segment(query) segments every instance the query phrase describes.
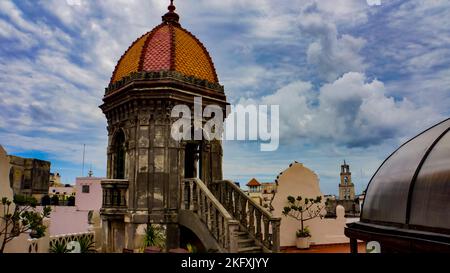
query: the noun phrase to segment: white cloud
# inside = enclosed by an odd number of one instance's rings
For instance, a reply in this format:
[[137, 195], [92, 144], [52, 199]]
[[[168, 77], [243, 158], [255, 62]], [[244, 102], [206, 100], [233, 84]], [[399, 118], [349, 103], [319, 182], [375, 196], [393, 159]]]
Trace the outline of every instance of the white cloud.
[[316, 68], [318, 77], [327, 81], [332, 81], [341, 76], [345, 73], [350, 71], [357, 72], [363, 72], [366, 66], [363, 58], [360, 54], [361, 49], [365, 46], [366, 40], [362, 38], [357, 38], [347, 34], [339, 35], [335, 22], [326, 17], [325, 14], [319, 12], [314, 5], [305, 9], [300, 16], [302, 18], [299, 20], [301, 30], [313, 37], [313, 41], [309, 46], [307, 52], [307, 59], [309, 64]]
[[[390, 145], [407, 136], [413, 135], [439, 119], [449, 110], [449, 69], [435, 69], [448, 66], [449, 22], [447, 14], [449, 10], [448, 1], [411, 1], [400, 4], [390, 12], [388, 3], [383, 1], [378, 19], [386, 21], [386, 26], [380, 24], [370, 6], [364, 0], [297, 0], [289, 1], [193, 0], [175, 2], [183, 25], [199, 37], [210, 51], [230, 100], [234, 102], [242, 98], [252, 98], [257, 102], [281, 104], [283, 138], [291, 141], [291, 147], [300, 147], [303, 140], [320, 143], [324, 150], [310, 151], [309, 155], [321, 162], [325, 160], [323, 154], [341, 157], [355, 150], [341, 149], [340, 145], [363, 147], [370, 144], [370, 148], [360, 148], [362, 153], [378, 145], [386, 145], [387, 138], [393, 139]], [[71, 149], [76, 149], [81, 141], [99, 147], [93, 151], [99, 168], [104, 168], [106, 139], [105, 118], [97, 107], [101, 102], [103, 91], [119, 58], [135, 39], [161, 22], [161, 16], [166, 10], [168, 1], [153, 0], [65, 1], [58, 0], [32, 1], [43, 12], [30, 18], [24, 8], [30, 5], [0, 0], [0, 38], [2, 42], [0, 66], [1, 143], [7, 142], [10, 149], [23, 151], [33, 149], [44, 150], [54, 154], [60, 160], [79, 162], [78, 155], [64, 151], [64, 142]], [[369, 79], [364, 75], [391, 77], [391, 72], [407, 74], [405, 78], [379, 81]], [[352, 31], [372, 22], [375, 28], [356, 32]], [[267, 169], [279, 168], [284, 161], [267, 163]], [[363, 58], [368, 47], [372, 47], [375, 53], [369, 58]], [[377, 151], [371, 151], [370, 156], [383, 160]], [[328, 174], [325, 169], [332, 167], [331, 163], [322, 166], [322, 173]], [[310, 162], [317, 169], [321, 168], [317, 162]], [[282, 156], [290, 157], [292, 148]], [[317, 83], [318, 78], [329, 83], [322, 86], [323, 82]]]
[[[273, 94], [251, 102], [263, 104], [280, 104], [281, 124], [280, 138], [285, 141], [298, 143], [302, 141], [316, 143], [327, 141], [336, 145], [343, 145], [349, 147], [368, 147], [381, 144], [386, 141], [412, 135], [425, 127], [431, 125], [442, 117], [430, 107], [416, 105], [406, 99], [397, 101], [385, 94], [385, 87], [383, 83], [377, 80], [369, 81], [363, 73], [350, 72], [333, 82], [325, 85], [316, 91], [310, 83], [304, 82], [295, 82], [280, 89]], [[241, 100], [248, 103], [249, 101]]]

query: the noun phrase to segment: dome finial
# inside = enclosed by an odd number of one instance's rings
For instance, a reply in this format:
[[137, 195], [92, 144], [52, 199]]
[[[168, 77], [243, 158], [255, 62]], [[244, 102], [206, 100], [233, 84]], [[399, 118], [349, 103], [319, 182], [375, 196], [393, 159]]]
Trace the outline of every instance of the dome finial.
[[170, 0], [170, 4], [168, 8], [169, 11], [173, 12], [176, 8], [173, 3], [173, 0]]
[[175, 12], [176, 8], [173, 3], [173, 0], [170, 0], [170, 4], [168, 7], [169, 12], [165, 14], [162, 18], [163, 22], [167, 23], [171, 23], [177, 25], [179, 25], [179, 15], [176, 13]]

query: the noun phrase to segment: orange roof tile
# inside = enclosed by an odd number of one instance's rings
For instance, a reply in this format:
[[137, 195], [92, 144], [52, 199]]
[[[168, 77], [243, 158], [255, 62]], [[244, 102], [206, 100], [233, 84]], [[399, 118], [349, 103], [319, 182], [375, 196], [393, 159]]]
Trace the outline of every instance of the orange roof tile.
[[180, 72], [187, 76], [191, 76], [214, 83], [219, 82], [212, 60], [208, 52], [201, 42], [192, 34], [180, 26], [176, 13], [174, 13], [175, 7], [171, 6], [174, 10], [170, 10], [163, 18], [163, 23], [153, 29], [136, 40], [123, 55], [120, 59], [114, 71], [111, 80], [111, 84], [134, 72], [149, 71], [154, 72], [164, 70], [170, 70]]
[[261, 184], [254, 178], [250, 180], [247, 184], [247, 186], [261, 186]]

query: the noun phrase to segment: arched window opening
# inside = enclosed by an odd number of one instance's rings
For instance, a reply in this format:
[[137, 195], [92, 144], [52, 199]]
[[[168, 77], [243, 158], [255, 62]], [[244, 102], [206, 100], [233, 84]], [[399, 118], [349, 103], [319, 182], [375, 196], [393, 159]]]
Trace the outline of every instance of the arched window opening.
[[114, 165], [114, 179], [125, 179], [125, 156], [126, 158], [125, 149], [125, 135], [124, 133], [121, 129], [116, 135], [114, 141], [115, 162]]
[[185, 151], [185, 178], [197, 178], [201, 179], [202, 164], [201, 163], [201, 144], [196, 142], [190, 142], [192, 143], [187, 143]]
[[13, 188], [14, 182], [14, 168], [11, 168], [10, 171], [9, 175], [10, 187]]

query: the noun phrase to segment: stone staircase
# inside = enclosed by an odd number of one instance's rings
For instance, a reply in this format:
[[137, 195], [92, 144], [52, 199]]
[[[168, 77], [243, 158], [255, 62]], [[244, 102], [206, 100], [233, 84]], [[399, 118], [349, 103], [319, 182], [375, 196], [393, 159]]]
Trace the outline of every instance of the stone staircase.
[[222, 181], [217, 181], [207, 186], [199, 179], [186, 179], [182, 181], [181, 192], [181, 210], [189, 210], [198, 215], [199, 218], [207, 228], [220, 247], [220, 252], [237, 253], [262, 253], [260, 252], [272, 253], [279, 252], [280, 242], [280, 236], [279, 231], [281, 219], [275, 217], [269, 212], [246, 195], [234, 182], [226, 180]]
[[263, 252], [263, 251], [262, 247], [257, 245], [254, 239], [251, 238], [248, 232], [244, 231], [239, 231], [235, 233], [238, 237], [238, 253], [259, 253]]

